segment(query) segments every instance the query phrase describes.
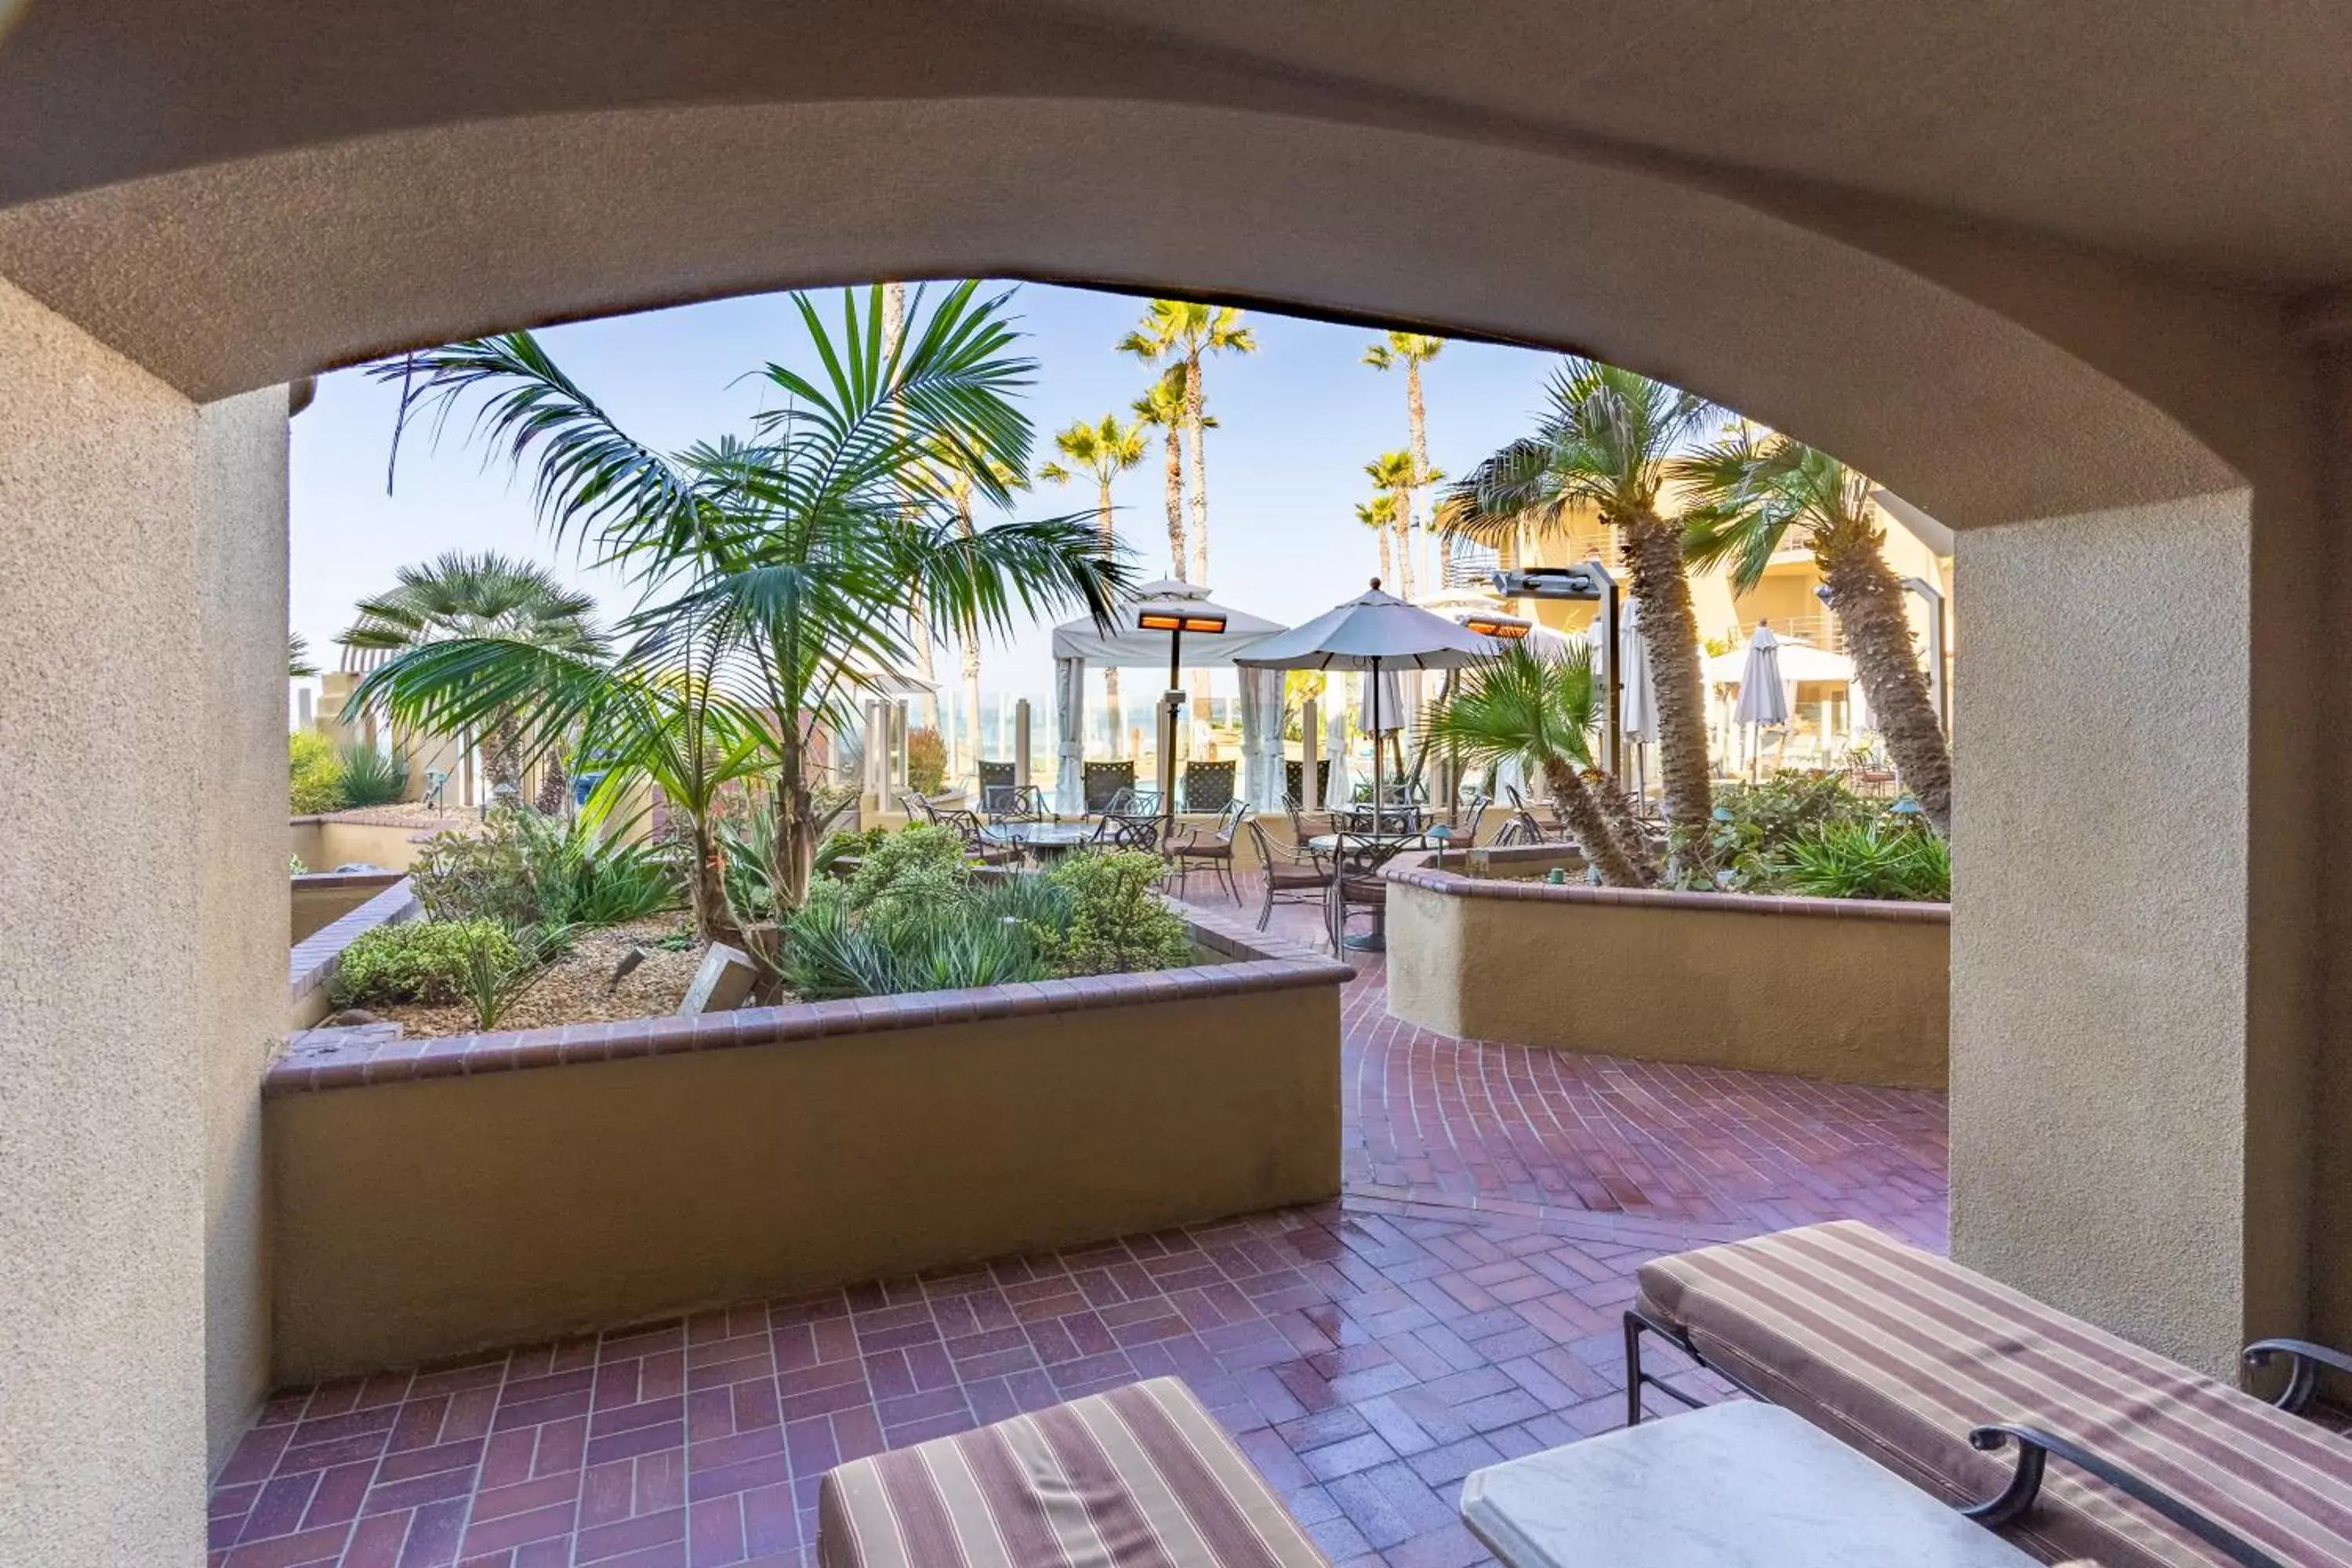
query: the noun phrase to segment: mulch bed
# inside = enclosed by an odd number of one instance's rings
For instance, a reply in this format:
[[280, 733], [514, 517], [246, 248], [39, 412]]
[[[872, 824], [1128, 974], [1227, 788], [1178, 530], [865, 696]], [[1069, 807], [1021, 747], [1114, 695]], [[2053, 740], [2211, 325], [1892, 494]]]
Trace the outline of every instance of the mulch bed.
[[[497, 1026], [500, 1032], [578, 1023], [619, 1021], [676, 1013], [702, 962], [704, 948], [699, 942], [675, 952], [655, 945], [659, 937], [692, 929], [684, 912], [675, 911], [580, 933], [569, 953], [551, 966], [511, 1004]], [[477, 1032], [471, 1006], [399, 1004], [370, 1008], [379, 1018], [400, 1023], [407, 1037], [423, 1038]], [[611, 979], [614, 969], [633, 947], [645, 948], [645, 959], [616, 984]]]

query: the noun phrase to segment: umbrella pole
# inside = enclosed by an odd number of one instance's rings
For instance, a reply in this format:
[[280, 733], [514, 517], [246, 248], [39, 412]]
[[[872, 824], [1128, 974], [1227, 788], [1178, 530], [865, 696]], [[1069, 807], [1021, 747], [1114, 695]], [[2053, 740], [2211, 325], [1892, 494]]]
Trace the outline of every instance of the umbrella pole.
[[1383, 798], [1381, 785], [1383, 763], [1381, 752], [1380, 659], [1376, 655], [1371, 660], [1371, 677], [1370, 712], [1372, 720], [1372, 790], [1374, 804], [1374, 837], [1378, 838], [1384, 827]]

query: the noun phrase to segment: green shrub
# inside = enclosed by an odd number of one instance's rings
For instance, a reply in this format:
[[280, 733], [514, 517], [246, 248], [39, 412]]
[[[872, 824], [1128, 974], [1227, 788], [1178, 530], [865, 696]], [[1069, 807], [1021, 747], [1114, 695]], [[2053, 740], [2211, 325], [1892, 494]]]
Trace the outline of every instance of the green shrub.
[[468, 977], [484, 967], [512, 969], [521, 966], [522, 951], [511, 932], [492, 920], [444, 921], [428, 920], [383, 925], [364, 933], [346, 947], [340, 959], [332, 999], [337, 1007], [409, 1002], [446, 1004], [462, 1000]]
[[673, 847], [630, 840], [624, 826], [606, 840], [585, 825], [541, 816], [519, 803], [497, 807], [480, 831], [439, 833], [427, 840], [410, 874], [426, 912], [439, 920], [493, 919], [513, 929], [540, 925], [561, 927], [612, 925], [677, 907], [685, 900], [684, 884]]
[[834, 875], [844, 859], [861, 860], [892, 831], [887, 827], [877, 826], [860, 830], [837, 830], [827, 835], [814, 853], [814, 868], [819, 874]]
[[[1755, 784], [1730, 784], [1715, 793], [1715, 813], [1704, 830], [1705, 862], [1712, 871], [1684, 880], [1684, 885], [1760, 891], [1776, 881], [1788, 847], [1825, 826], [1863, 823], [1874, 819], [1883, 809], [1878, 803], [1854, 796], [1840, 776], [1783, 772]], [[1678, 834], [1676, 861], [1688, 865], [1696, 858], [1688, 851], [1689, 833]]]
[[935, 728], [919, 728], [909, 731], [906, 740], [908, 783], [912, 791], [927, 796], [940, 793], [944, 785], [948, 761], [944, 740]]
[[1188, 928], [1182, 919], [1156, 897], [1153, 889], [1166, 868], [1158, 856], [1136, 851], [1080, 851], [1067, 856], [1045, 877], [1066, 894], [1071, 902], [1066, 924], [1027, 927], [1042, 955], [1056, 974], [1064, 977], [1180, 967], [1191, 962], [1192, 950]]
[[950, 829], [931, 825], [919, 825], [884, 835], [866, 852], [848, 885], [848, 909], [871, 922], [887, 923], [927, 908], [961, 903], [971, 879], [961, 840]]
[[346, 806], [360, 807], [396, 804], [404, 798], [407, 785], [407, 763], [399, 753], [385, 753], [361, 743], [342, 747], [338, 754], [342, 795]]
[[289, 803], [293, 815], [315, 815], [341, 810], [345, 805], [341, 765], [332, 745], [325, 736], [310, 730], [289, 732], [289, 743], [290, 787]]
[[1843, 899], [1949, 900], [1951, 865], [1948, 843], [1926, 827], [1880, 820], [1864, 823], [1830, 823], [1798, 837], [1780, 850], [1774, 880], [1780, 889], [1801, 895]]

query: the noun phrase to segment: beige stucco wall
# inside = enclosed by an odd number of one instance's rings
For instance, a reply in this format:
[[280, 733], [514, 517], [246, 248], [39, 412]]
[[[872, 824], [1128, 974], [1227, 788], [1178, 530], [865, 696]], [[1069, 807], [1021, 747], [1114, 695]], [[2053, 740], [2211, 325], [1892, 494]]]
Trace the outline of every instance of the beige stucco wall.
[[288, 1380], [360, 1371], [712, 1304], [1052, 1247], [1332, 1195], [1339, 1184], [1338, 989], [1328, 985], [774, 1044], [727, 1050], [291, 1094], [267, 1102], [277, 1235], [278, 1368]]
[[0, 1139], [0, 1273], [8, 1306], [0, 1315], [0, 1562], [49, 1564], [201, 1563], [208, 1420], [215, 1447], [249, 1416], [264, 1373], [253, 1104], [258, 1058], [281, 1011], [287, 915], [282, 836], [284, 393], [257, 393], [202, 410], [0, 281], [0, 719], [17, 831], [0, 854], [0, 1100], [6, 1128]]
[[[2258, 617], [2293, 616], [2291, 586], [2257, 590], [2256, 540], [2277, 552], [2263, 572], [2291, 571], [2291, 542], [2242, 493], [1963, 534], [1959, 565], [1970, 584], [1972, 670], [1958, 728], [1952, 1089], [1953, 1248], [1959, 1259], [2147, 1344], [2225, 1374], [2244, 1337], [2289, 1329], [2304, 1312], [2309, 1142], [2301, 1117], [2315, 1040], [2298, 952], [2312, 941], [2305, 854], [2294, 855], [2299, 777], [2286, 701], [2258, 704], [2254, 656]], [[2284, 648], [2263, 684], [2294, 680]]]
[[423, 824], [387, 825], [331, 819], [299, 818], [289, 825], [290, 852], [313, 872], [329, 872], [344, 864], [368, 863], [388, 870], [408, 870], [422, 848], [415, 840]]
[[1397, 1017], [1456, 1037], [1667, 1061], [1699, 1063], [1865, 1083], [1942, 1088], [1946, 1079], [1949, 927], [1940, 923], [1839, 919], [1683, 907], [1457, 896], [1393, 882], [1388, 894], [1388, 1007]]

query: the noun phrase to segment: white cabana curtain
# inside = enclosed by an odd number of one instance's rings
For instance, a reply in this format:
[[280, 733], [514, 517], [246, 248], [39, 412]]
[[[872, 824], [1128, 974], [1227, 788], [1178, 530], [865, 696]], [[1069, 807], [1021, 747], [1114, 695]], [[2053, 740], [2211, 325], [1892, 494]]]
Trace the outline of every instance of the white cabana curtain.
[[1055, 658], [1057, 769], [1054, 809], [1057, 815], [1073, 816], [1083, 814], [1085, 807], [1083, 774], [1085, 658], [1066, 657]]
[[1243, 752], [1240, 790], [1244, 803], [1262, 812], [1279, 809], [1284, 793], [1283, 718], [1284, 672], [1279, 669], [1239, 669]]
[[1349, 727], [1347, 704], [1336, 690], [1330, 693], [1327, 714], [1325, 756], [1328, 760], [1328, 779], [1323, 804], [1327, 809], [1338, 809], [1351, 804], [1352, 798], [1348, 744]]

